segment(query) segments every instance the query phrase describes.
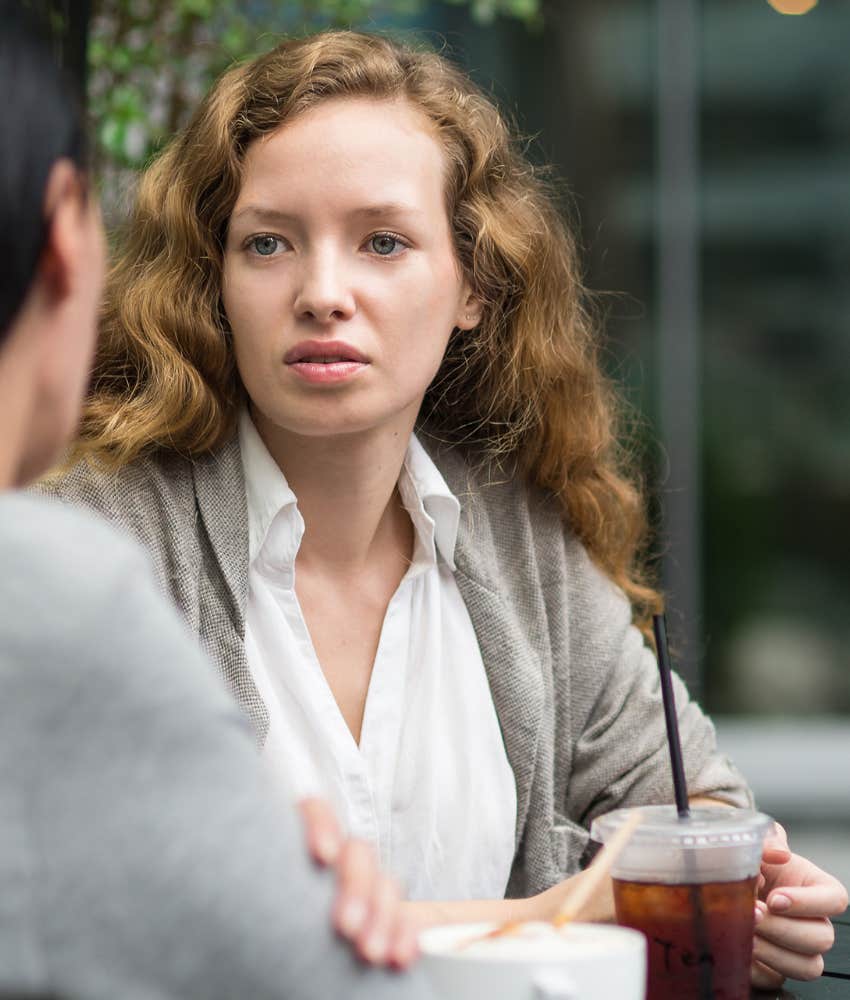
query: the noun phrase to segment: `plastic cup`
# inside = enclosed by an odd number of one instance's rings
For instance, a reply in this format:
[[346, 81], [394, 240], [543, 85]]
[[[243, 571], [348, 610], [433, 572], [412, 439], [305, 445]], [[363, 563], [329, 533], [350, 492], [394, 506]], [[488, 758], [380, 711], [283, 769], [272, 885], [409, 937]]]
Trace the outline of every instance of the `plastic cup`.
[[[771, 818], [755, 811], [707, 807], [692, 809], [690, 817], [682, 820], [673, 805], [641, 807], [643, 821], [612, 867], [617, 923], [643, 932], [648, 940], [648, 1000], [749, 1000], [756, 886], [765, 837], [774, 825]], [[620, 809], [594, 820], [590, 838], [603, 843], [610, 838], [632, 810]]]

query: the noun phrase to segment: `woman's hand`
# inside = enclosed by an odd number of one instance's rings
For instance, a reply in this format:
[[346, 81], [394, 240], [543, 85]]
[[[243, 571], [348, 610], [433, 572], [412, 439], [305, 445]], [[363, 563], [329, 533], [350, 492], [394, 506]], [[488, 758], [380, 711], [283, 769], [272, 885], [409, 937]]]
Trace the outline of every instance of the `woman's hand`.
[[298, 804], [304, 823], [309, 852], [315, 861], [336, 871], [338, 890], [333, 909], [333, 924], [340, 935], [350, 942], [357, 954], [369, 964], [406, 968], [418, 954], [415, 922], [405, 910], [397, 883], [381, 872], [372, 848], [363, 841], [344, 838], [331, 808], [325, 801], [317, 798], [303, 799]]
[[753, 960], [751, 975], [752, 984], [759, 989], [778, 989], [787, 977], [802, 980], [816, 979], [823, 971], [823, 954], [833, 945], [834, 931], [828, 918], [842, 913], [848, 905], [848, 892], [840, 882], [805, 859], [790, 852], [784, 829], [777, 824], [775, 834], [766, 840], [759, 880]]

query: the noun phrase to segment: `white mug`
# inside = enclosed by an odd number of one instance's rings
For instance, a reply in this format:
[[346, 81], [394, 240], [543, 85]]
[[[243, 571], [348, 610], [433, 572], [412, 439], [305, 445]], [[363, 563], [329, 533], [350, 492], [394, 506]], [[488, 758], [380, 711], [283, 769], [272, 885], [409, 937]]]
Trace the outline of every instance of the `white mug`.
[[630, 929], [607, 925], [573, 923], [555, 934], [550, 925], [524, 924], [520, 933], [489, 939], [484, 936], [496, 926], [492, 924], [459, 924], [430, 928], [419, 936], [423, 968], [440, 1000], [645, 1000], [646, 968], [646, 943], [643, 935]]

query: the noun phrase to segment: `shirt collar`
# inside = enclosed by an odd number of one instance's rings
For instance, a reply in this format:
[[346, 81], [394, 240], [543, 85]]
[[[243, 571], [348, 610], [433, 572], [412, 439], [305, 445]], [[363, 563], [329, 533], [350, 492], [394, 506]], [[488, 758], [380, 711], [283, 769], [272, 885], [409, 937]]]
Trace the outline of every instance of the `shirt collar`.
[[[293, 565], [303, 533], [303, 522], [297, 508], [297, 500], [285, 477], [263, 442], [247, 410], [243, 409], [239, 416], [238, 433], [245, 481], [248, 518], [249, 561], [253, 563], [273, 534], [277, 550], [285, 537], [290, 541], [274, 556], [278, 565], [283, 561]], [[414, 434], [408, 446], [398, 484], [402, 501], [411, 517], [415, 534], [413, 570], [423, 564], [434, 564], [438, 554], [451, 570], [455, 569], [454, 557], [461, 507], [434, 463]], [[270, 532], [275, 521], [281, 529], [286, 524], [289, 530]]]
[[[272, 524], [280, 512], [287, 511], [281, 516], [290, 521], [301, 521], [297, 508], [297, 499], [288, 484], [285, 477], [262, 440], [247, 409], [243, 409], [239, 416], [238, 433], [245, 482], [248, 518], [249, 561], [253, 562], [262, 550]], [[290, 556], [293, 564], [300, 539], [299, 531], [297, 542]]]
[[412, 435], [408, 447], [398, 485], [402, 500], [412, 519], [417, 537], [414, 555], [414, 565], [417, 561], [417, 550], [431, 562], [436, 561], [437, 552], [451, 570], [455, 569], [454, 555], [460, 516], [460, 505], [440, 472], [416, 436]]

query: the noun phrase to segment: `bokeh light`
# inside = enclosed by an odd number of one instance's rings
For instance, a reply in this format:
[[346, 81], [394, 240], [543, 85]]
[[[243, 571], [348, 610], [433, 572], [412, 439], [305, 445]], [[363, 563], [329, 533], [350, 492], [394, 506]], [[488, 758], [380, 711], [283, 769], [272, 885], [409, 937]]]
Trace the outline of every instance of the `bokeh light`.
[[816, 6], [819, 0], [768, 0], [769, 5], [780, 13], [791, 15], [799, 15], [806, 14]]

